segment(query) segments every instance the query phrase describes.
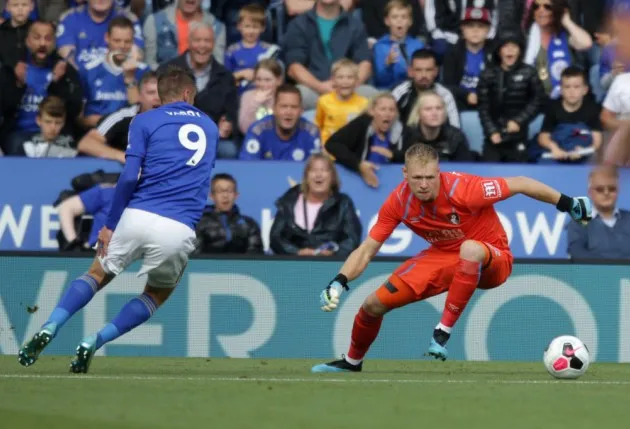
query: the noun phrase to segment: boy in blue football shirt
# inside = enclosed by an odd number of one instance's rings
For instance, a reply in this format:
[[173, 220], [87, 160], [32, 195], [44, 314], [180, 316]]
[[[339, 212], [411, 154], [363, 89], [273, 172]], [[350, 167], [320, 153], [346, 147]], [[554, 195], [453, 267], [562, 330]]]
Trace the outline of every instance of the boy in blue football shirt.
[[257, 63], [262, 59], [273, 58], [277, 57], [279, 49], [277, 46], [260, 41], [260, 37], [265, 29], [265, 10], [263, 6], [254, 3], [245, 6], [239, 10], [239, 18], [237, 28], [241, 35], [241, 41], [234, 44], [230, 45], [226, 51], [224, 64], [226, 68], [232, 72], [237, 83], [242, 93], [254, 78], [254, 69]]
[[407, 34], [413, 23], [412, 6], [404, 0], [391, 0], [386, 4], [384, 12], [385, 23], [390, 32], [378, 40], [373, 48], [374, 56], [373, 60], [374, 66], [374, 83], [377, 88], [390, 89], [404, 81], [408, 78], [408, 70], [411, 58], [414, 52], [423, 48], [425, 44]]
[[141, 29], [137, 17], [130, 12], [114, 4], [114, 0], [87, 0], [85, 4], [69, 10], [61, 16], [56, 35], [59, 55], [67, 60], [78, 68], [103, 57], [107, 50], [107, 44], [105, 38], [111, 20], [119, 16], [124, 16], [133, 23], [133, 30], [134, 44], [133, 53], [139, 61], [142, 57], [141, 53], [144, 48], [144, 43]]
[[71, 283], [44, 325], [20, 350], [18, 360], [24, 366], [31, 366], [70, 317], [87, 304], [98, 290], [104, 287], [134, 261], [142, 258], [144, 262], [138, 274], [149, 274], [144, 293], [128, 302], [114, 319], [96, 334], [86, 337], [80, 342], [70, 366], [70, 372], [87, 373], [92, 358], [99, 348], [147, 321], [168, 298], [181, 279], [190, 253], [195, 249], [195, 227], [205, 207], [218, 140], [218, 128], [210, 118], [192, 105], [197, 92], [194, 77], [182, 68], [172, 67], [158, 77], [158, 89], [163, 106], [137, 115], [130, 126], [126, 163], [117, 184], [108, 217], [97, 238], [97, 256], [88, 272]]
[[105, 36], [108, 47], [107, 53], [99, 59], [89, 63], [80, 71], [86, 102], [84, 110], [83, 125], [87, 128], [93, 128], [102, 117], [128, 105], [132, 105], [138, 102], [139, 96], [137, 83], [145, 72], [149, 70], [146, 64], [137, 62], [131, 54], [134, 27], [132, 22], [124, 16], [118, 16], [110, 21], [108, 31]]
[[284, 84], [277, 89], [273, 110], [274, 114], [266, 117], [256, 122], [251, 125], [243, 142], [239, 158], [243, 160], [260, 160], [265, 159], [274, 160], [304, 161], [313, 153], [320, 151], [320, 134], [318, 128], [312, 123], [301, 117], [302, 113], [302, 99], [300, 91], [294, 85]]

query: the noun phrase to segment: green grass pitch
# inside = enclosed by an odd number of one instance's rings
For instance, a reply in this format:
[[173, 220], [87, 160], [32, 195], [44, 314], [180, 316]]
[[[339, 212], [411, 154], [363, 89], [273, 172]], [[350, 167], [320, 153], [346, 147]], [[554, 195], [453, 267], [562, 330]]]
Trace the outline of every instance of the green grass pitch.
[[538, 428], [611, 429], [630, 428], [630, 364], [594, 364], [583, 378], [577, 381], [555, 381], [547, 375], [541, 363], [402, 361], [366, 361], [363, 374], [313, 375], [309, 371], [315, 360], [285, 360], [134, 358], [97, 357], [93, 360], [90, 375], [68, 374], [69, 357], [43, 355], [32, 368], [21, 368], [15, 356], [0, 356], [0, 428], [163, 428], [278, 429], [340, 428], [347, 429], [416, 429], [534, 429]]

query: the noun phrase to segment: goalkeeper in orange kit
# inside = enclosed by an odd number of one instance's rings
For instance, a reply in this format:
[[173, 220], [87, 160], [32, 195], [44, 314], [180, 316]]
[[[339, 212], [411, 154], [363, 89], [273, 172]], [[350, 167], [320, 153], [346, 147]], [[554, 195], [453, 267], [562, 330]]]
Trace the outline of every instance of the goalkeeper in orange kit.
[[506, 234], [493, 207], [495, 203], [520, 194], [554, 205], [561, 211], [569, 213], [574, 220], [586, 223], [592, 218], [592, 202], [586, 197], [571, 198], [542, 183], [527, 177], [487, 178], [461, 173], [440, 173], [438, 153], [429, 145], [417, 144], [407, 149], [403, 171], [404, 180], [389, 196], [379, 211], [378, 219], [365, 241], [348, 258], [338, 274], [322, 292], [320, 298], [322, 310], [331, 311], [337, 308], [341, 296], [348, 288], [348, 282], [359, 277], [387, 239], [401, 222], [432, 245], [405, 262], [389, 277], [388, 281], [366, 298], [354, 320], [350, 349], [342, 359], [314, 366], [312, 372], [332, 372], [361, 371], [363, 358], [378, 334], [384, 315], [393, 309], [443, 293], [448, 292], [442, 316], [434, 330], [427, 354], [441, 360], [446, 360], [448, 353], [446, 346], [454, 326], [476, 289], [492, 289], [504, 283], [512, 272], [513, 259]]

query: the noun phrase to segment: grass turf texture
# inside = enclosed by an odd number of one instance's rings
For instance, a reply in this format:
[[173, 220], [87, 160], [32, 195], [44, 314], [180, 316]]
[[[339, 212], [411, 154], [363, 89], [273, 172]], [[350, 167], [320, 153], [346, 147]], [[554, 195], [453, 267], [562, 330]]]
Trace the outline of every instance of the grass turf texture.
[[557, 427], [584, 428], [628, 428], [628, 399], [630, 392], [630, 365], [614, 364], [594, 364], [579, 381], [556, 381], [546, 374], [542, 363], [403, 361], [366, 361], [363, 374], [310, 374], [310, 367], [320, 361], [292, 360], [130, 358], [95, 357], [89, 375], [68, 374], [69, 357], [43, 355], [33, 367], [21, 368], [15, 356], [0, 356], [0, 423], [3, 428], [34, 427], [47, 429], [79, 426], [93, 428], [176, 428], [193, 427], [238, 429], [377, 428], [397, 428], [529, 429]]

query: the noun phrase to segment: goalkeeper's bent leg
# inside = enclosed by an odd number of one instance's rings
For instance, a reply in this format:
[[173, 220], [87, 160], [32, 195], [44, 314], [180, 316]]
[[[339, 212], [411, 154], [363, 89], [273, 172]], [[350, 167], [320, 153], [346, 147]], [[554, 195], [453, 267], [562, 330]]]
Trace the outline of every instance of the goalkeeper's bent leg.
[[460, 249], [460, 259], [454, 276], [447, 294], [445, 305], [440, 322], [436, 327], [434, 333], [434, 339], [440, 346], [444, 346], [448, 340], [452, 329], [461, 315], [476, 290], [479, 283], [482, 268], [485, 263], [489, 262], [490, 253], [487, 247], [483, 244], [479, 242], [471, 240], [467, 240], [462, 245]]

